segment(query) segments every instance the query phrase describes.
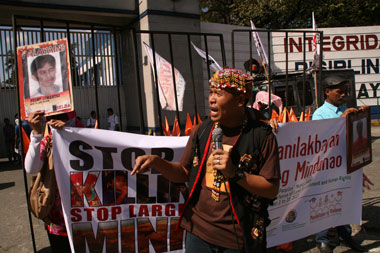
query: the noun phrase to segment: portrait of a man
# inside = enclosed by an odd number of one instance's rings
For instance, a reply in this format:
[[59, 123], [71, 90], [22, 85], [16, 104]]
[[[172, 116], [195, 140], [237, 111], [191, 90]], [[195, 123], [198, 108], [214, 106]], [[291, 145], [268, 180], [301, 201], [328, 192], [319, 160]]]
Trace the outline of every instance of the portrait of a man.
[[363, 128], [364, 123], [366, 126], [366, 122], [363, 120], [358, 120], [356, 123], [356, 139], [354, 139], [353, 148], [353, 154], [354, 156], [364, 152], [367, 151], [368, 147], [368, 140], [366, 132], [366, 128]]
[[352, 160], [353, 164], [366, 161], [369, 160], [370, 156], [368, 143], [367, 130], [367, 124], [366, 119], [359, 119], [361, 120], [354, 121], [353, 124], [353, 137], [352, 154], [353, 158]]
[[64, 112], [69, 112], [73, 110], [72, 88], [67, 39], [60, 39], [41, 43], [17, 47], [18, 72], [19, 82], [18, 89], [19, 87], [20, 110], [22, 119], [27, 119], [32, 112], [39, 110], [44, 111], [46, 116]]
[[31, 79], [36, 82], [37, 82], [38, 86], [34, 85], [34, 87], [30, 84], [30, 96], [31, 98], [53, 94], [58, 93], [63, 91], [62, 83], [57, 77], [57, 63], [56, 58], [52, 55], [48, 54], [46, 55], [41, 55], [32, 60], [30, 67]]
[[357, 112], [349, 114], [347, 118], [347, 172], [350, 173], [365, 166], [372, 162], [371, 136], [370, 119], [370, 111], [368, 106], [360, 109]]

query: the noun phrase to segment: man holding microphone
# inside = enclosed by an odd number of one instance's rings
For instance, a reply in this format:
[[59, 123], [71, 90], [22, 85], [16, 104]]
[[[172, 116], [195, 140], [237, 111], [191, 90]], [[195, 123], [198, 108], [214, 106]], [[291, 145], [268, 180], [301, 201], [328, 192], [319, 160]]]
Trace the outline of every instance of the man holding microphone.
[[209, 118], [193, 130], [182, 156], [180, 162], [169, 162], [155, 155], [145, 155], [137, 157], [134, 168], [131, 174], [147, 172], [150, 168], [155, 168], [170, 181], [179, 183], [188, 182], [190, 193], [185, 205], [184, 210], [179, 222], [180, 226], [187, 231], [186, 252], [266, 252], [266, 227], [270, 222], [267, 209], [269, 204], [278, 194], [280, 174], [277, 142], [270, 126], [260, 120], [261, 116], [254, 110], [246, 107], [252, 87], [252, 81], [248, 75], [236, 69], [226, 68], [215, 73], [209, 82], [210, 90], [208, 101], [210, 109]]

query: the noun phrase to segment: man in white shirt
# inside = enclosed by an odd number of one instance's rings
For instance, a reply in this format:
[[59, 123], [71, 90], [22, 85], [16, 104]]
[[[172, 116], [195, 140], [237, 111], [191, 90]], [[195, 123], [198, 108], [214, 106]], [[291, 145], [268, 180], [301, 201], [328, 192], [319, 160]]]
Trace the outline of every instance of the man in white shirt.
[[87, 128], [94, 128], [96, 123], [97, 117], [97, 116], [95, 111], [91, 111], [90, 118], [88, 118], [86, 125]]
[[108, 116], [108, 120], [107, 118], [108, 124], [108, 130], [112, 130], [119, 131], [120, 129], [119, 124], [119, 120], [117, 116], [113, 113], [113, 109], [112, 108], [108, 108], [107, 110]]
[[31, 91], [31, 98], [53, 94], [63, 92], [62, 85], [55, 84], [56, 78], [56, 61], [54, 56], [48, 54], [46, 55], [41, 55], [35, 58], [31, 64], [31, 68], [32, 78], [39, 83], [39, 87], [37, 90]]

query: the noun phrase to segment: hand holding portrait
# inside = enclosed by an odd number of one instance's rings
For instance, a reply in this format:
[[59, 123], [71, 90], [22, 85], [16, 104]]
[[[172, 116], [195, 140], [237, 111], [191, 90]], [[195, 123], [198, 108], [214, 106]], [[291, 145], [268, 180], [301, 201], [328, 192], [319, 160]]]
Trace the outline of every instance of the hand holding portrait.
[[354, 108], [347, 108], [340, 117], [346, 117], [348, 114], [353, 113], [358, 111], [358, 109]]
[[47, 124], [52, 127], [59, 130], [60, 129], [62, 129], [66, 124], [66, 123], [60, 120], [52, 119], [48, 121]]
[[28, 120], [28, 122], [31, 127], [33, 131], [33, 134], [37, 135], [42, 133], [42, 124], [44, 121], [44, 111], [40, 110], [39, 110], [32, 113], [31, 114]]

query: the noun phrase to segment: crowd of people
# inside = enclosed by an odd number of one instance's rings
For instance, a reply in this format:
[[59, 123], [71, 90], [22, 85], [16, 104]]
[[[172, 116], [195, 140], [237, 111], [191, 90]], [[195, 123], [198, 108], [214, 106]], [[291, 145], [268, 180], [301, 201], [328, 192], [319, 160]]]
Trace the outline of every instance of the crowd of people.
[[[250, 76], [237, 69], [226, 68], [215, 73], [209, 82], [210, 90], [208, 99], [210, 111], [209, 117], [193, 130], [179, 162], [170, 162], [156, 155], [143, 155], [137, 157], [131, 175], [142, 173], [154, 168], [170, 181], [177, 183], [188, 183], [189, 191], [179, 223], [181, 227], [187, 231], [186, 252], [266, 252], [266, 227], [269, 223], [268, 207], [279, 193], [280, 169], [277, 141], [270, 125], [259, 111], [246, 107], [252, 93], [253, 81]], [[70, 120], [66, 113], [45, 118], [42, 110], [31, 114], [28, 122], [21, 122], [31, 141], [25, 160], [25, 168], [28, 173], [38, 173], [45, 162], [49, 160], [51, 145], [51, 135], [43, 136], [43, 122], [54, 128], [61, 128], [66, 125], [79, 126], [78, 119], [68, 124]], [[325, 103], [313, 114], [313, 120], [342, 117], [358, 109], [352, 108], [346, 109], [342, 105], [347, 94], [347, 81], [338, 77], [323, 80], [325, 99]], [[45, 224], [53, 252], [70, 252], [66, 230], [63, 219], [60, 197], [57, 189], [55, 203]], [[11, 124], [9, 119], [4, 119], [4, 126], [3, 130], [8, 157], [11, 162], [17, 156], [12, 152], [19, 144], [18, 130]], [[335, 228], [341, 239], [349, 246], [357, 251], [365, 251], [363, 247], [352, 239], [350, 225], [346, 225]], [[332, 252], [333, 245], [329, 242], [328, 229], [315, 235], [319, 251], [324, 252]], [[114, 113], [112, 108], [108, 108], [107, 129], [120, 131], [119, 118]], [[83, 127], [95, 128], [97, 124], [97, 114], [93, 110]], [[119, 198], [110, 200], [122, 204], [126, 195], [121, 192]], [[276, 122], [272, 122], [272, 126], [276, 128]], [[110, 184], [114, 182], [110, 178]], [[121, 180], [123, 175], [119, 175]]]

